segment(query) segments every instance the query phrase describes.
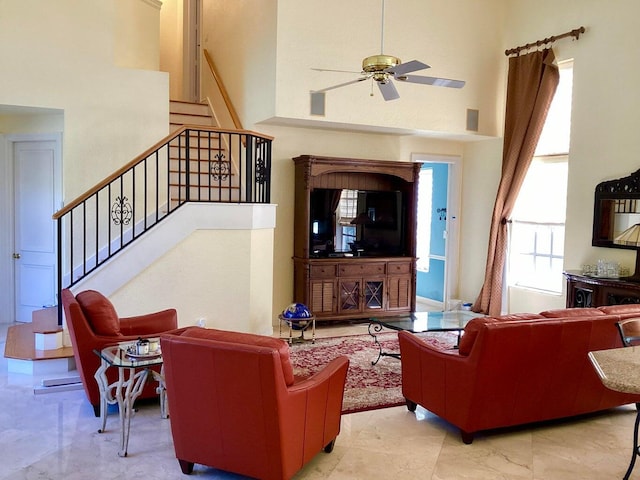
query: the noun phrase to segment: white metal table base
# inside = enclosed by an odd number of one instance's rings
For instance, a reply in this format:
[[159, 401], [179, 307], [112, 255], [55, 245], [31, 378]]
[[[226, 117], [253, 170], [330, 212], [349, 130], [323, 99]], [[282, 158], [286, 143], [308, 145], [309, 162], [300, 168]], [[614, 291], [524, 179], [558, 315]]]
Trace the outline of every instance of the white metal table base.
[[115, 366], [118, 370], [118, 380], [112, 384], [108, 384], [106, 372], [111, 365], [106, 360], [102, 359], [101, 364], [94, 376], [98, 384], [100, 392], [100, 412], [101, 428], [97, 431], [101, 433], [105, 431], [108, 406], [117, 403], [119, 412], [120, 434], [120, 448], [118, 455], [126, 458], [127, 453], [130, 429], [130, 423], [134, 402], [141, 394], [150, 372], [159, 385], [157, 388], [160, 398], [161, 418], [168, 418], [168, 406], [162, 366], [161, 374], [147, 367], [141, 367], [137, 372], [135, 367], [125, 367]]

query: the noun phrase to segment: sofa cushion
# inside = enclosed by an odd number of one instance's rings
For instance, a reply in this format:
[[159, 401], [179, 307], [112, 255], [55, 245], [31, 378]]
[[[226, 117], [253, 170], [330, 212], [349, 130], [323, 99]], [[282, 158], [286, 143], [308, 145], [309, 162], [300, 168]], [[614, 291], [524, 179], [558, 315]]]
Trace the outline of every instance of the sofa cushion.
[[640, 304], [623, 304], [619, 305], [603, 306], [597, 308], [605, 314], [610, 315], [615, 315], [636, 314], [640, 315]]
[[75, 297], [81, 308], [89, 324], [97, 335], [110, 336], [121, 336], [119, 318], [113, 305], [105, 296], [98, 292], [93, 290], [87, 290], [80, 293]]
[[242, 344], [247, 344], [272, 348], [278, 351], [286, 384], [289, 386], [293, 384], [295, 380], [293, 371], [293, 367], [290, 360], [289, 346], [285, 341], [277, 338], [254, 334], [221, 330], [194, 327], [185, 329], [181, 336], [188, 337], [201, 338], [231, 343]]
[[563, 309], [548, 310], [539, 313], [546, 318], [569, 318], [605, 315], [603, 311], [597, 308], [567, 308]]
[[498, 322], [515, 321], [537, 319], [543, 319], [544, 317], [538, 314], [522, 313], [518, 314], [503, 315], [498, 317], [477, 317], [468, 322], [465, 328], [458, 347], [459, 354], [465, 356], [469, 355], [470, 352], [479, 332], [485, 324]]

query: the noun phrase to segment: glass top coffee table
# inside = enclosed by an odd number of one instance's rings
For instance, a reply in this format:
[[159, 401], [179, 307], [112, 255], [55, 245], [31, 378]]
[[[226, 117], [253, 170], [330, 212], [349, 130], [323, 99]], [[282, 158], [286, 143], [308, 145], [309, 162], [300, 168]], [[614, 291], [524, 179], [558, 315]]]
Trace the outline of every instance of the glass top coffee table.
[[375, 343], [379, 350], [378, 358], [374, 361], [372, 361], [372, 365], [376, 365], [382, 356], [389, 356], [400, 359], [400, 353], [390, 353], [382, 351], [382, 346], [378, 341], [377, 336], [384, 328], [397, 331], [409, 331], [413, 333], [456, 331], [458, 332], [458, 343], [462, 332], [468, 322], [472, 319], [483, 315], [478, 313], [464, 310], [455, 310], [453, 311], [435, 311], [413, 312], [403, 316], [380, 318], [370, 318], [368, 329], [369, 334], [373, 337]]

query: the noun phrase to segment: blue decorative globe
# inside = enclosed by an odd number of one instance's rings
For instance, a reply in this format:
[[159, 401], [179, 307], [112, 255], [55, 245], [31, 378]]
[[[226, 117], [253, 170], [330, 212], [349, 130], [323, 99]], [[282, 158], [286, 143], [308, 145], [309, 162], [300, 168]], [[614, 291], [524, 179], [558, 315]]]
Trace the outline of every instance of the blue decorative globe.
[[303, 304], [299, 303], [293, 303], [288, 306], [282, 313], [282, 317], [285, 321], [291, 328], [300, 330], [306, 327], [308, 321], [312, 316], [312, 314], [307, 306]]
[[299, 303], [293, 303], [286, 308], [282, 313], [282, 317], [293, 319], [297, 319], [310, 318], [312, 315], [310, 311], [306, 305]]

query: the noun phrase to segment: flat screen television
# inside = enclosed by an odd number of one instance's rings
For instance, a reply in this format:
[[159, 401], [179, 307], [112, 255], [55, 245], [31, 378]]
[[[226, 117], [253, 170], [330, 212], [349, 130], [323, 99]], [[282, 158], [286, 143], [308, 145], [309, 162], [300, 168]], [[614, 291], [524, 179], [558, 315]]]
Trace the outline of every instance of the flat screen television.
[[325, 257], [354, 256], [400, 256], [406, 254], [404, 233], [405, 213], [403, 193], [399, 191], [386, 191], [331, 189], [318, 188], [311, 191], [310, 204], [310, 256], [318, 258]]

